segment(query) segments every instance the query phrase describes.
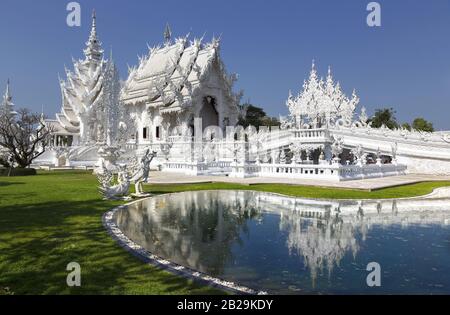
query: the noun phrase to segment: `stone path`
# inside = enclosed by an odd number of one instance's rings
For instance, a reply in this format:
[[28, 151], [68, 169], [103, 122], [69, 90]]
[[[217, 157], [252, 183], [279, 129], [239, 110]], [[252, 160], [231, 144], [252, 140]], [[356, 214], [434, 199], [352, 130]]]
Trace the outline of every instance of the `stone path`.
[[324, 187], [367, 190], [374, 190], [384, 188], [404, 185], [427, 181], [450, 181], [450, 176], [422, 175], [411, 174], [407, 175], [368, 179], [340, 182], [334, 182], [322, 180], [304, 179], [276, 178], [267, 178], [261, 177], [241, 179], [237, 178], [231, 178], [223, 176], [192, 176], [175, 173], [168, 173], [152, 171], [150, 175], [150, 183], [157, 184], [184, 184], [207, 183], [215, 182], [234, 183], [245, 185], [262, 184], [279, 184], [300, 185]]

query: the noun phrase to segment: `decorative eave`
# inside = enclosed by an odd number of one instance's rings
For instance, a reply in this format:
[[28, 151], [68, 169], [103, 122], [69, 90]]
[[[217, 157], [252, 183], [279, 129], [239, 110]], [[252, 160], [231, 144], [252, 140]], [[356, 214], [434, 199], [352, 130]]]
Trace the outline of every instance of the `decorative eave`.
[[[121, 94], [122, 101], [127, 105], [141, 104], [145, 102], [154, 107], [178, 107], [182, 108], [184, 103], [189, 103], [194, 90], [206, 76], [210, 67], [217, 55], [218, 41], [216, 40], [204, 46], [201, 43], [202, 39], [194, 39], [190, 46], [186, 46], [186, 38], [182, 39], [183, 47], [176, 60], [171, 59], [171, 66], [166, 67], [164, 71], [143, 75], [144, 69], [148, 70], [151, 59], [154, 54], [163, 54], [173, 49], [174, 45], [154, 48], [150, 50], [150, 55], [144, 58], [140, 58], [140, 63], [138, 67], [131, 68], [129, 77]], [[199, 55], [202, 60], [199, 65]], [[182, 105], [172, 105], [177, 103]]]

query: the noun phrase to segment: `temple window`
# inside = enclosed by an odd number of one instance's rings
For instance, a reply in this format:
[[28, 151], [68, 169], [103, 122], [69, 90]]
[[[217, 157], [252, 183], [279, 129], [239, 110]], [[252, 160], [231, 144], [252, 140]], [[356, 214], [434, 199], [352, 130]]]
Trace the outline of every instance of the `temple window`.
[[148, 139], [149, 133], [149, 129], [148, 127], [144, 127], [143, 130], [143, 139], [146, 139], [144, 140]]
[[160, 126], [157, 126], [156, 129], [155, 134], [156, 132], [156, 139], [160, 139]]

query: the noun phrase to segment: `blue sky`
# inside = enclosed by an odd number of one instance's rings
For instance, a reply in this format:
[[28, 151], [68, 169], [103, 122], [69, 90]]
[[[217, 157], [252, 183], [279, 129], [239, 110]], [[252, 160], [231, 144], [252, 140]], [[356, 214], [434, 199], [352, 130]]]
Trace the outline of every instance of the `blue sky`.
[[11, 78], [14, 101], [18, 107], [29, 107], [39, 112], [44, 105], [46, 115], [53, 116], [59, 109], [61, 101], [57, 75], [64, 75], [64, 65], [71, 68], [71, 57], [80, 58], [89, 33], [91, 10], [96, 8], [99, 35], [106, 52], [111, 48], [123, 79], [127, 76], [127, 65], [137, 65], [137, 55], [147, 54], [147, 43], [151, 46], [162, 41], [164, 25], [169, 22], [176, 37], [189, 33], [199, 37], [205, 33], [208, 40], [215, 34], [222, 36], [221, 54], [229, 72], [236, 72], [240, 75], [236, 90], [245, 90], [244, 98], [264, 108], [270, 115], [287, 114], [285, 103], [289, 89], [298, 92], [314, 58], [321, 74], [325, 76], [328, 65], [332, 66], [334, 74], [348, 94], [356, 88], [363, 104], [371, 114], [376, 108], [395, 107], [399, 121], [410, 121], [420, 115], [432, 121], [438, 129], [450, 130], [450, 0], [400, 0], [378, 1], [382, 8], [382, 28], [369, 28], [366, 23], [368, 0], [259, 0], [235, 0], [145, 1], [139, 0], [117, 1], [96, 0], [80, 1], [82, 12], [82, 26], [71, 28], [66, 25], [66, 5], [71, 1], [59, 0], [1, 0], [0, 36], [2, 43], [0, 51], [0, 84], [5, 85], [7, 78]]

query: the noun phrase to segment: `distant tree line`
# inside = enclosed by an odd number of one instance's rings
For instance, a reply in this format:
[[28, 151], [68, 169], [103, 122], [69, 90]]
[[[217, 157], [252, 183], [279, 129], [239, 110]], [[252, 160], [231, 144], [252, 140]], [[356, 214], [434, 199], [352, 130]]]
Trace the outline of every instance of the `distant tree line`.
[[[373, 128], [381, 128], [383, 125], [390, 129], [404, 128], [410, 131], [413, 130], [428, 132], [434, 132], [435, 130], [432, 123], [421, 117], [416, 118], [410, 123], [407, 122], [399, 123], [396, 117], [396, 111], [392, 108], [385, 108], [381, 109], [377, 109], [374, 115], [366, 122], [371, 122]], [[261, 126], [280, 126], [280, 122], [278, 118], [268, 116], [262, 108], [247, 102], [241, 106], [243, 115], [242, 113], [239, 119], [238, 124], [246, 128], [250, 125], [254, 126], [258, 128]]]
[[428, 132], [434, 132], [435, 130], [433, 125], [434, 124], [421, 117], [415, 118], [411, 124], [407, 122], [401, 123], [398, 122], [396, 116], [395, 117], [396, 111], [392, 108], [385, 108], [381, 109], [377, 109], [373, 117], [367, 121], [372, 123], [372, 127], [379, 128], [385, 125], [387, 128], [392, 129], [404, 128], [410, 131], [413, 130]]

